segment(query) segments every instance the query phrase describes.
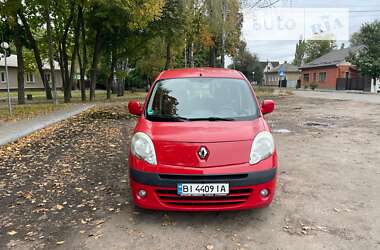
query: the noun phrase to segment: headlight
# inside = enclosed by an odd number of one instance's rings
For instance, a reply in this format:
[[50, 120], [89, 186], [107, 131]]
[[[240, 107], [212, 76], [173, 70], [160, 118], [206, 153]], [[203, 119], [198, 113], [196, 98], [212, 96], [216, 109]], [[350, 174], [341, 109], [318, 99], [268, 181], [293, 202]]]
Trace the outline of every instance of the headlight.
[[138, 132], [133, 135], [131, 142], [131, 150], [132, 154], [141, 159], [149, 163], [149, 164], [156, 165], [157, 163], [156, 156], [153, 143], [149, 136], [144, 133], [140, 132]]
[[266, 131], [263, 131], [256, 135], [256, 136], [253, 141], [251, 148], [249, 164], [255, 164], [267, 158], [273, 154], [274, 150], [274, 142], [273, 137], [270, 132]]

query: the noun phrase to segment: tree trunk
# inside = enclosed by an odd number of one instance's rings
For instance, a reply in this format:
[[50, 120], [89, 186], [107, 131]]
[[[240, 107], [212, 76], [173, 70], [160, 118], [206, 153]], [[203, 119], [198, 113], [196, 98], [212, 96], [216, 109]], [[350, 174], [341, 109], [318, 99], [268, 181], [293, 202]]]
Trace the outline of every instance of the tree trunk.
[[101, 45], [101, 33], [99, 29], [96, 31], [96, 35], [95, 42], [93, 52], [93, 57], [91, 69], [90, 86], [90, 101], [93, 101], [95, 98], [96, 78], [97, 76], [97, 67], [99, 56]]
[[20, 26], [17, 21], [17, 14], [16, 12], [14, 19], [16, 20], [15, 23], [14, 42], [15, 44], [17, 57], [18, 65], [17, 72], [18, 70], [17, 80], [18, 78], [18, 104], [25, 104], [25, 100], [24, 81], [24, 70], [23, 53], [22, 49], [23, 49], [22, 45], [21, 38], [22, 31]]
[[52, 40], [52, 33], [50, 17], [50, 1], [46, 1], [45, 10], [45, 17], [47, 28], [48, 48], [48, 53], [50, 68], [50, 76], [52, 84], [53, 94], [54, 103], [57, 104], [58, 102], [57, 96], [56, 93], [55, 71], [54, 66]]
[[119, 79], [116, 80], [117, 95], [118, 97], [121, 96], [121, 91], [122, 93], [121, 86], [121, 80]]
[[227, 5], [226, 0], [222, 0], [222, 17], [223, 21], [222, 26], [221, 46], [221, 65], [224, 69], [225, 65], [225, 41], [226, 37], [225, 30], [225, 26], [227, 11]]
[[212, 45], [211, 47], [210, 45], [209, 65], [211, 67], [215, 67], [216, 55], [216, 49], [214, 45]]
[[107, 83], [106, 90], [107, 88], [107, 99], [111, 99], [111, 88], [114, 78], [114, 72], [116, 65], [116, 56], [115, 49], [112, 49], [111, 58], [110, 72], [109, 77]]
[[64, 66], [62, 58], [63, 58], [62, 53], [61, 44], [59, 41], [57, 45], [58, 49], [59, 57], [58, 56], [59, 61], [60, 71], [62, 82], [62, 91], [64, 87], [65, 77]]
[[194, 45], [193, 42], [188, 42], [186, 48], [187, 63], [188, 67], [192, 67], [193, 69], [194, 65], [193, 48]]
[[65, 25], [64, 32], [61, 41], [60, 40], [61, 46], [61, 53], [63, 65], [64, 75], [65, 76], [64, 83], [64, 102], [66, 103], [70, 102], [71, 96], [71, 87], [69, 71], [69, 63], [67, 51], [67, 41], [68, 33], [72, 23], [74, 15], [74, 3], [71, 7], [69, 17]]
[[[124, 96], [125, 90], [125, 85], [126, 77], [122, 77], [122, 78], [117, 80], [118, 84], [118, 96]], [[128, 66], [128, 58], [125, 63], [125, 61], [120, 62], [120, 70], [124, 72], [127, 72]]]
[[69, 79], [70, 79], [68, 69], [68, 57], [67, 53], [66, 42], [62, 43], [62, 53], [63, 69], [64, 79], [63, 83], [64, 93], [64, 102], [66, 103], [70, 102], [70, 91], [71, 93], [69, 86], [70, 88]]
[[80, 69], [80, 83], [81, 95], [81, 99], [82, 101], [86, 101], [86, 95], [85, 76], [85, 71], [87, 63], [87, 56], [86, 47], [85, 32], [83, 14], [83, 8], [84, 7], [80, 6], [78, 12], [79, 21], [81, 25], [82, 43], [82, 52], [83, 60], [81, 60], [80, 52], [78, 48], [78, 61]]
[[69, 83], [70, 96], [71, 98], [71, 90], [73, 87], [73, 81], [75, 73], [75, 63], [76, 57], [78, 53], [79, 49], [79, 43], [81, 27], [80, 16], [79, 9], [80, 11], [81, 6], [78, 6], [78, 16], [76, 22], [74, 33], [74, 47], [71, 58], [71, 66], [70, 70]]
[[124, 78], [121, 82], [121, 96], [124, 96], [125, 94], [125, 80]]
[[46, 98], [50, 100], [52, 99], [52, 94], [50, 86], [46, 79], [43, 68], [43, 65], [39, 49], [31, 31], [28, 23], [26, 19], [26, 18], [21, 10], [20, 11], [19, 9], [18, 14], [22, 22], [23, 23], [27, 38], [34, 52], [35, 59], [37, 64], [38, 70], [40, 74], [43, 84], [46, 94]]
[[78, 61], [80, 72], [80, 85], [81, 95], [81, 99], [83, 102], [86, 101], [85, 81], [85, 74], [83, 64], [79, 50], [78, 51]]
[[189, 62], [191, 67], [193, 68], [195, 67], [194, 58], [193, 52], [194, 44], [192, 41], [191, 44], [189, 48], [190, 49], [189, 54]]
[[166, 50], [166, 58], [165, 69], [167, 69], [171, 68], [171, 56], [172, 58], [171, 51], [171, 42], [169, 41], [167, 41]]

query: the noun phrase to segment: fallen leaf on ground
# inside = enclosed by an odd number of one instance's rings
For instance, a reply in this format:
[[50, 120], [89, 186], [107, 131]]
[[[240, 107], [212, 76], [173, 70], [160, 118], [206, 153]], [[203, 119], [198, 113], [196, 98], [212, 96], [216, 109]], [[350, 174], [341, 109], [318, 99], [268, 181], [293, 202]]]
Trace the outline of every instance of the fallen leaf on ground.
[[56, 207], [58, 210], [61, 210], [65, 207], [63, 205], [57, 204]]
[[12, 236], [16, 234], [17, 234], [17, 232], [13, 230], [11, 231], [10, 232], [9, 230], [8, 235]]
[[95, 225], [99, 225], [104, 223], [106, 221], [102, 219], [95, 221]]

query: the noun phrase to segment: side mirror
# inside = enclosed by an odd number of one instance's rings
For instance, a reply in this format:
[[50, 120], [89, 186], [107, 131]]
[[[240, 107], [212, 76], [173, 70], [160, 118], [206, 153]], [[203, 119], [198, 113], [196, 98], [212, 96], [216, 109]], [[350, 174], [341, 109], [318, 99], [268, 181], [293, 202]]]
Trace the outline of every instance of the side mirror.
[[267, 114], [273, 112], [273, 111], [275, 107], [275, 102], [272, 100], [264, 100], [261, 105], [261, 110], [262, 114]]
[[133, 100], [128, 103], [128, 108], [129, 112], [133, 115], [140, 116], [143, 112], [143, 108], [141, 104], [140, 103], [140, 102]]

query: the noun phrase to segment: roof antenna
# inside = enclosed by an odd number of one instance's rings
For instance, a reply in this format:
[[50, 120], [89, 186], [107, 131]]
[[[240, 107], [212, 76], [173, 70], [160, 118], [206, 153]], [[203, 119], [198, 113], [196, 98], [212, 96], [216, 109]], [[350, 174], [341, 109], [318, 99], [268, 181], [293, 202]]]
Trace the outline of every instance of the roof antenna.
[[201, 76], [199, 77], [202, 77], [202, 73], [198, 74]]

